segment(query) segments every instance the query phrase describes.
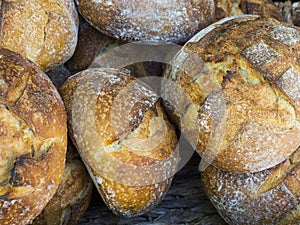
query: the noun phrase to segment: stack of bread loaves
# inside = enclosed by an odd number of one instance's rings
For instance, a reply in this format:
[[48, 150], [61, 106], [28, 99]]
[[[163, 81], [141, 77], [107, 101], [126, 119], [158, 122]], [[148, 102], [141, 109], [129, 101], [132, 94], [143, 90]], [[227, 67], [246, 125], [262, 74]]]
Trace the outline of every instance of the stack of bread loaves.
[[[73, 0], [28, 0], [24, 1], [0, 1], [1, 14], [0, 55], [0, 163], [1, 178], [0, 184], [0, 224], [18, 225], [29, 224], [47, 207], [34, 224], [74, 224], [79, 218], [88, 205], [91, 194], [92, 184], [83, 164], [78, 160], [68, 158], [65, 165], [67, 142], [67, 123], [64, 105], [56, 88], [44, 72], [63, 63], [71, 57], [77, 43], [78, 21], [78, 14]], [[54, 199], [52, 197], [58, 189]]]
[[[123, 217], [133, 217], [147, 212], [160, 202], [168, 190], [179, 163], [178, 137], [164, 110], [161, 99], [149, 86], [132, 76], [162, 75], [162, 64], [137, 64], [150, 55], [155, 59], [160, 41], [167, 42], [184, 43], [199, 31], [178, 53], [166, 71], [166, 76], [179, 89], [172, 89], [167, 81], [164, 87], [165, 106], [171, 117], [202, 157], [203, 183], [208, 196], [227, 222], [233, 224], [291, 224], [300, 222], [299, 196], [300, 132], [299, 116], [300, 98], [300, 29], [280, 22], [281, 16], [274, 4], [269, 0], [106, 0], [0, 0], [0, 217], [0, 225], [52, 224], [75, 224], [88, 206], [91, 195], [93, 181], [102, 198], [112, 212]], [[157, 42], [147, 49], [140, 43], [136, 44], [136, 63], [130, 67], [116, 60], [122, 55], [123, 59], [133, 59], [129, 52], [106, 54], [101, 53], [132, 40], [150, 41], [146, 44]], [[79, 155], [68, 149], [67, 156], [67, 131], [78, 151]], [[204, 29], [208, 25], [222, 18], [233, 15], [237, 16], [222, 20]], [[82, 16], [79, 31], [79, 20], [75, 1]], [[260, 14], [264, 17], [246, 15], [242, 13]], [[83, 38], [78, 41], [78, 30]], [[165, 45], [164, 52], [172, 45]], [[128, 72], [124, 67], [131, 69], [133, 73]], [[45, 72], [52, 78], [53, 84]]]
[[180, 126], [183, 133], [196, 149], [202, 158], [201, 165], [203, 186], [209, 198], [226, 222], [230, 224], [300, 224], [299, 198], [300, 162], [299, 154], [300, 134], [300, 28], [280, 22], [274, 19], [250, 15], [244, 15], [224, 19], [204, 29], [187, 42], [178, 54], [173, 58], [172, 65], [164, 75], [177, 83], [180, 95], [177, 95], [165, 84], [165, 96], [168, 110], [176, 121], [180, 121]]
[[56, 89], [50, 80], [43, 71], [34, 64], [17, 54], [6, 49], [0, 49], [0, 134], [1, 177], [0, 194], [0, 223], [4, 225], [11, 225], [28, 224], [40, 213], [54, 194], [59, 184], [64, 169], [67, 138], [67, 131], [65, 110], [64, 105]]

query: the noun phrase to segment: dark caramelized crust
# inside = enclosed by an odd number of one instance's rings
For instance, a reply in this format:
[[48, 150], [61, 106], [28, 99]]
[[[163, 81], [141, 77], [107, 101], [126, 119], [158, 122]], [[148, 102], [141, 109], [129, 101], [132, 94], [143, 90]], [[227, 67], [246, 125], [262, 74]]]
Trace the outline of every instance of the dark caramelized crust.
[[142, 83], [134, 79], [128, 74], [115, 69], [98, 69], [85, 70], [69, 78], [63, 86], [61, 90], [68, 114], [71, 136], [77, 147], [102, 197], [112, 211], [116, 214], [128, 217], [142, 214], [156, 205], [162, 198], [168, 189], [177, 166], [178, 156], [175, 150], [177, 143], [177, 138], [173, 128], [168, 121], [155, 94]]
[[253, 172], [272, 167], [285, 160], [300, 144], [299, 108], [300, 98], [299, 94], [300, 68], [300, 29], [270, 18], [262, 18], [248, 15], [235, 18], [230, 18], [208, 27], [200, 32], [188, 42], [172, 61], [173, 67], [166, 72], [165, 76], [174, 81], [184, 90], [191, 100], [189, 106], [183, 97], [173, 97], [173, 103], [184, 106], [180, 112], [175, 112], [174, 116], [181, 117], [181, 125], [189, 139], [193, 138], [192, 143], [196, 142], [195, 146], [203, 158], [208, 162], [227, 171], [246, 172]]
[[6, 49], [0, 49], [0, 151], [1, 157], [0, 174], [0, 224], [27, 224], [40, 213], [55, 192], [60, 181], [64, 166], [65, 160], [67, 128], [66, 125], [66, 117], [63, 103], [57, 91], [52, 83], [46, 75], [34, 64], [26, 60], [22, 57]]

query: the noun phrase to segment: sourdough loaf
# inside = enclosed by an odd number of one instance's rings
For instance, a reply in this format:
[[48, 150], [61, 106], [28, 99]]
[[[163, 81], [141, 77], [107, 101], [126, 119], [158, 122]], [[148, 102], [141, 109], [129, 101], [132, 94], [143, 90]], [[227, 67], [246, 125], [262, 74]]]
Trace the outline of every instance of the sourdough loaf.
[[142, 214], [156, 205], [162, 198], [168, 189], [177, 166], [178, 156], [175, 150], [177, 139], [173, 128], [167, 119], [162, 109], [157, 95], [140, 82], [131, 77], [128, 73], [115, 69], [94, 68], [83, 71], [69, 78], [62, 87], [61, 91], [67, 111], [69, 128], [70, 133], [89, 172], [104, 201], [115, 214], [130, 217]]
[[259, 225], [263, 224], [282, 225], [295, 225], [300, 223], [300, 193], [299, 189], [300, 185], [300, 151], [298, 150], [293, 154], [284, 162], [270, 169], [255, 173], [238, 173], [226, 172], [211, 166], [201, 173], [203, 187], [209, 198], [220, 214], [228, 224], [237, 225]]
[[238, 15], [244, 13], [261, 13], [267, 16], [271, 16], [279, 19], [280, 15], [277, 9], [270, 0], [259, 1], [251, 0], [228, 0], [224, 1], [204, 0], [191, 1], [183, 0], [158, 0], [154, 1], [142, 0], [129, 1], [117, 0], [103, 0], [99, 1], [87, 0], [76, 0], [80, 11], [84, 18], [97, 28], [103, 32], [118, 39], [135, 40], [167, 41], [181, 43], [186, 41], [198, 31], [215, 21], [230, 15]]
[[0, 165], [0, 224], [5, 225], [22, 225], [29, 224], [43, 209], [54, 194], [59, 184], [64, 169], [67, 138], [67, 122], [63, 103], [56, 89], [48, 77], [34, 64], [26, 60], [21, 56], [6, 49], [0, 49], [0, 151], [1, 160]]
[[[224, 19], [208, 27], [200, 32], [189, 41], [185, 45], [173, 59], [169, 68], [164, 76], [177, 84], [179, 91], [175, 91], [166, 84], [164, 86], [164, 97], [166, 101], [166, 107], [185, 135], [200, 154], [205, 162], [227, 171], [240, 172], [255, 172], [270, 168], [285, 160], [300, 144], [299, 107], [300, 102], [299, 93], [300, 89], [299, 85], [300, 73], [299, 65], [300, 51], [300, 28], [282, 23], [274, 19], [268, 18], [262, 18], [252, 15], [244, 15]], [[204, 162], [201, 168], [206, 167]]]
[[0, 2], [1, 13], [0, 18], [1, 24], [0, 47], [7, 48], [20, 54], [34, 62], [44, 70], [47, 70], [65, 62], [72, 56], [77, 42], [78, 22], [78, 17], [74, 1], [72, 0], [28, 0], [12, 1], [4, 0]]
[[43, 210], [41, 214], [33, 221], [32, 225], [73, 225], [77, 224], [82, 215], [84, 214], [89, 205], [92, 195], [93, 184], [91, 179], [88, 174], [85, 167], [78, 154], [74, 146], [69, 141], [68, 145], [65, 169], [59, 186], [54, 196]]

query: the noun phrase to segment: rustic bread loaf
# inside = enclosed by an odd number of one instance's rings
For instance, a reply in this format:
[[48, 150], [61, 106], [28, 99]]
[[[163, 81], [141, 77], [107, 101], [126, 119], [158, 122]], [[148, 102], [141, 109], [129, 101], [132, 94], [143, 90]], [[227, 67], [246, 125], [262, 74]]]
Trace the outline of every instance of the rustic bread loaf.
[[32, 225], [73, 225], [77, 224], [79, 220], [86, 210], [89, 205], [92, 195], [93, 184], [91, 179], [88, 174], [85, 167], [78, 154], [74, 146], [70, 143], [68, 143], [68, 147], [67, 154], [66, 163], [62, 179], [58, 188], [55, 194], [39, 216], [33, 221]]
[[72, 56], [77, 42], [78, 22], [78, 17], [74, 1], [72, 0], [30, 0], [12, 1], [4, 0], [0, 2], [1, 12], [0, 18], [1, 20], [1, 24], [0, 47], [7, 48], [20, 54], [34, 62], [44, 70], [47, 70], [65, 62]]
[[[215, 21], [230, 15], [238, 15], [243, 13], [262, 13], [268, 16], [280, 17], [278, 10], [269, 0], [257, 1], [241, 0], [228, 0], [224, 1], [204, 0], [193, 1], [181, 0], [159, 0], [155, 1], [141, 0], [130, 1], [116, 0], [103, 0], [99, 1], [87, 0], [76, 0], [80, 11], [84, 18], [100, 30], [105, 33], [118, 39], [133, 40], [149, 40], [156, 41], [158, 40], [182, 43], [186, 41], [198, 31]], [[243, 5], [243, 9], [239, 8]]]
[[255, 173], [237, 173], [225, 172], [210, 165], [206, 170], [202, 172], [202, 184], [207, 195], [213, 204], [228, 224], [237, 225], [244, 225], [249, 224], [253, 225], [270, 224], [285, 225], [300, 224], [300, 193], [299, 189], [300, 185], [300, 150], [298, 150], [293, 154], [284, 162], [270, 169]]
[[6, 49], [0, 49], [0, 154], [1, 158], [0, 165], [0, 224], [5, 225], [24, 225], [30, 223], [43, 209], [54, 194], [58, 187], [64, 169], [67, 138], [67, 122], [63, 103], [56, 89], [50, 80], [36, 65], [20, 56]]
[[116, 69], [93, 68], [83, 71], [69, 78], [62, 87], [61, 91], [67, 111], [69, 128], [70, 133], [89, 172], [104, 201], [115, 214], [130, 217], [142, 214], [156, 205], [168, 190], [178, 162], [178, 155], [176, 150], [177, 138], [173, 128], [167, 119], [161, 107], [157, 95], [140, 82], [126, 73]]
[[299, 67], [300, 49], [300, 29], [270, 18], [262, 18], [252, 15], [244, 15], [224, 19], [204, 29], [191, 39], [179, 52], [171, 62], [172, 66], [165, 72], [165, 77], [177, 84], [180, 91], [175, 90], [164, 85], [164, 96], [168, 110], [180, 126], [184, 134], [201, 155], [203, 160], [227, 171], [238, 172], [254, 172], [273, 167], [286, 159], [299, 145], [300, 141], [299, 110], [300, 104], [299, 87], [300, 71]]

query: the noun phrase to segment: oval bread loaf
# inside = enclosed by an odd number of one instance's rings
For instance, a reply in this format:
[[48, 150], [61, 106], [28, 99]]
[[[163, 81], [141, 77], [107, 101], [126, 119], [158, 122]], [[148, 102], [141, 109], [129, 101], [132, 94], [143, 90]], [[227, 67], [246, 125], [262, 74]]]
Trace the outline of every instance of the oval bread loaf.
[[88, 174], [85, 167], [78, 154], [74, 146], [70, 143], [68, 143], [68, 147], [67, 154], [66, 163], [62, 179], [58, 188], [54, 196], [43, 210], [41, 214], [33, 221], [32, 225], [73, 225], [77, 224], [82, 215], [84, 214], [89, 205], [92, 195], [93, 184], [91, 179]]
[[54, 194], [58, 187], [64, 169], [67, 140], [67, 124], [64, 105], [56, 89], [48, 77], [36, 65], [20, 56], [6, 49], [0, 49], [0, 154], [1, 158], [0, 163], [0, 225], [22, 225], [29, 224], [43, 209]]
[[76, 0], [80, 11], [84, 18], [101, 31], [118, 39], [133, 40], [168, 41], [182, 43], [186, 41], [197, 32], [218, 19], [231, 15], [238, 15], [243, 13], [261, 13], [267, 16], [271, 16], [279, 19], [280, 15], [278, 9], [268, 0], [259, 1], [239, 0], [234, 1], [232, 0], [221, 1], [207, 0], [196, 0], [192, 1], [184, 0], [158, 0], [154, 1], [142, 0], [127, 1], [119, 0], [103, 0], [99, 1], [87, 0]]
[[203, 187], [207, 195], [218, 211], [228, 224], [237, 225], [251, 225], [272, 224], [280, 225], [295, 224], [300, 224], [300, 193], [299, 189], [300, 185], [300, 151], [298, 150], [289, 157], [286, 161], [270, 169], [255, 173], [237, 173], [225, 172], [210, 165], [201, 175]]
[[66, 106], [70, 133], [89, 172], [104, 201], [115, 214], [130, 217], [142, 214], [152, 208], [159, 203], [169, 187], [178, 164], [178, 154], [175, 150], [177, 139], [174, 129], [168, 121], [162, 109], [157, 95], [140, 82], [131, 77], [128, 73], [115, 69], [94, 68], [83, 71], [69, 78], [62, 87], [61, 92]]
[[300, 28], [282, 23], [270, 18], [262, 18], [252, 15], [244, 15], [224, 19], [206, 28], [193, 37], [179, 52], [173, 59], [169, 68], [165, 73], [165, 77], [176, 83], [182, 90], [177, 92], [165, 85], [163, 90], [166, 101], [166, 106], [174, 119], [181, 127], [183, 133], [201, 155], [204, 161], [224, 170], [235, 172], [254, 172], [273, 167], [283, 161], [296, 150], [300, 142], [300, 126], [299, 122], [300, 90], [299, 82], [300, 78]]
[[75, 49], [77, 43], [78, 21], [78, 16], [74, 1], [72, 0], [24, 0], [12, 1], [4, 0], [0, 2], [1, 12], [0, 18], [1, 24], [0, 47], [7, 48], [18, 53], [34, 62], [46, 71], [68, 60], [72, 55]]

